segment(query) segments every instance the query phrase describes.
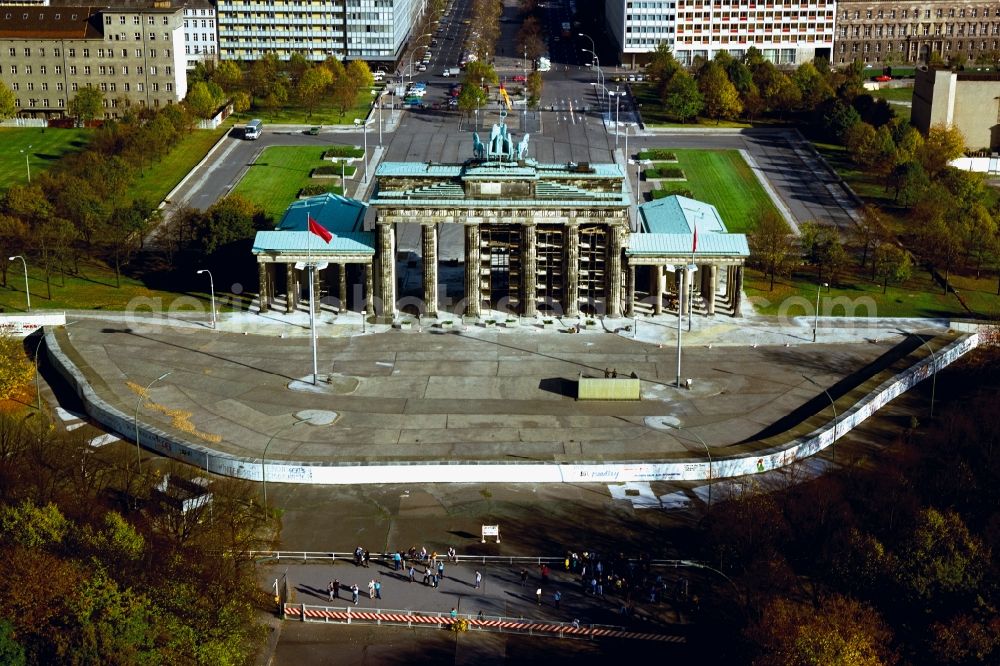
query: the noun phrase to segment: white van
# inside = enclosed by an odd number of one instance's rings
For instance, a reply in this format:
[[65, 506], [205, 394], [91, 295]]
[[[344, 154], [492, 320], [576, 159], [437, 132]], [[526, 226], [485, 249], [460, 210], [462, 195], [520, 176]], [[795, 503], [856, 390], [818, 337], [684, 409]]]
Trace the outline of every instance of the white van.
[[244, 139], [249, 140], [256, 140], [261, 136], [262, 130], [262, 120], [258, 119], [253, 119], [244, 127]]
[[382, 70], [377, 70], [372, 73], [374, 81], [379, 82], [383, 81], [385, 77], [385, 72]]

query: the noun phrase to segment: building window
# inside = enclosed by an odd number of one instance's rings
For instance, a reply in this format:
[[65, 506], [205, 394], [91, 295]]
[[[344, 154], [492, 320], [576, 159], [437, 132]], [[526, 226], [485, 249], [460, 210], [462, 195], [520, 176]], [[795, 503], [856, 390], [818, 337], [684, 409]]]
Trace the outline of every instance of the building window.
[[82, 52], [82, 56], [85, 58], [89, 58], [90, 57], [90, 53], [89, 48], [84, 48]]
[[32, 69], [31, 65], [25, 65], [24, 70], [24, 74], [28, 75], [32, 74]]
[[70, 68], [70, 75], [75, 76], [76, 76], [77, 72], [77, 68], [75, 65], [71, 65]]
[[30, 57], [31, 55], [31, 49], [29, 48], [24, 48], [24, 56], [26, 57]]
[[17, 75], [18, 71], [17, 66], [15, 65], [11, 65], [10, 70], [12, 75]]
[[16, 48], [11, 47], [10, 49], [9, 47], [9, 55], [12, 57], [16, 57]]

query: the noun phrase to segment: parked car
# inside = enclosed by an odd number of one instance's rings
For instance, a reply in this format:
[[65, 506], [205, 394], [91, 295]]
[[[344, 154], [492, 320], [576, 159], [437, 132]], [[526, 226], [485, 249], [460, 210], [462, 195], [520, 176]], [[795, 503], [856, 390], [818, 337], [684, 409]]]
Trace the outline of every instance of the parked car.
[[512, 80], [516, 83], [522, 83], [526, 82], [526, 77], [523, 75], [515, 75]]
[[892, 77], [888, 75], [879, 75], [881, 76], [876, 76], [874, 80], [878, 82], [884, 82], [891, 81]]
[[417, 66], [417, 71], [422, 72], [428, 71], [427, 70], [427, 65], [423, 63], [422, 63]]

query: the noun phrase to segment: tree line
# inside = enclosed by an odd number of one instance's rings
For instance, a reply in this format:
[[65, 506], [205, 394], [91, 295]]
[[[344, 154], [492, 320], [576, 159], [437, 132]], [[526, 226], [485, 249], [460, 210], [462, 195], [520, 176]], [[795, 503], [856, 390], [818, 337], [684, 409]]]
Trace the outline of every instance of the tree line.
[[[38, 414], [0, 414], [0, 554], [7, 570], [0, 580], [0, 661], [6, 664], [90, 663], [133, 664], [188, 663], [234, 665], [251, 663], [266, 634], [258, 620], [260, 610], [272, 604], [258, 588], [249, 551], [271, 547], [276, 522], [258, 503], [259, 489], [252, 483], [221, 479], [210, 482], [211, 501], [181, 513], [177, 488], [191, 483], [198, 470], [185, 465], [168, 464], [156, 472], [148, 462], [139, 473], [131, 447], [113, 445], [93, 450], [79, 434], [55, 432]], [[175, 482], [163, 484], [166, 473]]]
[[[895, 422], [884, 451], [851, 456], [837, 450], [837, 467], [814, 479], [790, 479], [785, 490], [765, 491], [750, 478], [735, 486], [728, 499], [713, 506], [701, 553], [734, 579], [742, 598], [707, 605], [708, 617], [719, 614], [727, 619], [705, 630], [712, 646], [731, 646], [731, 658], [760, 665], [827, 664], [956, 664], [995, 663], [1000, 654], [1000, 449], [998, 413], [994, 406], [1000, 360], [994, 332], [991, 343], [939, 379], [938, 396], [949, 395], [954, 400], [937, 419], [923, 426], [917, 418]], [[719, 627], [734, 627], [730, 642], [717, 634]]]

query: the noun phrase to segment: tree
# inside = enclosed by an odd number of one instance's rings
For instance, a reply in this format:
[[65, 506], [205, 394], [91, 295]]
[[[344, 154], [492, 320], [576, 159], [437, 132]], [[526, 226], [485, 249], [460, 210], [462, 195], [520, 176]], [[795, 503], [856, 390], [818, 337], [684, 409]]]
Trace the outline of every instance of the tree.
[[[273, 111], [288, 103], [288, 87], [281, 81], [275, 81], [273, 85], [267, 91], [263, 101], [264, 107]], [[353, 103], [353, 97], [348, 107]]]
[[464, 84], [461, 92], [458, 97], [457, 105], [460, 110], [468, 114], [475, 110], [479, 109], [487, 101], [485, 92], [478, 84], [474, 85]]
[[9, 399], [18, 393], [34, 376], [34, 367], [25, 355], [21, 339], [4, 334], [0, 334], [0, 399]]
[[705, 114], [719, 122], [724, 118], [728, 119], [737, 117], [742, 111], [742, 106], [738, 92], [728, 78], [722, 66], [717, 61], [711, 61], [704, 67], [698, 82], [698, 87], [703, 99]]
[[232, 93], [242, 89], [244, 81], [244, 76], [242, 70], [237, 62], [232, 60], [222, 60], [216, 66], [211, 78], [221, 89], [228, 93]]
[[770, 277], [770, 292], [774, 289], [775, 275], [783, 273], [788, 269], [794, 253], [794, 239], [787, 224], [776, 211], [768, 210], [760, 214], [748, 238], [751, 252], [751, 259], [764, 270], [765, 275]]
[[296, 95], [300, 104], [306, 108], [310, 117], [316, 105], [324, 95], [333, 83], [332, 75], [326, 67], [316, 66], [308, 69], [302, 74], [296, 87]]
[[104, 98], [102, 93], [96, 88], [88, 87], [81, 88], [69, 103], [68, 110], [71, 115], [77, 117], [77, 124], [84, 125], [103, 115]]
[[210, 118], [214, 115], [220, 104], [220, 95], [215, 93], [222, 92], [217, 85], [203, 82], [195, 82], [189, 89], [185, 99], [185, 103], [189, 110], [198, 118], [206, 119]]
[[769, 98], [769, 105], [779, 111], [779, 114], [784, 114], [793, 111], [801, 105], [801, 94], [799, 89], [789, 77], [782, 72], [778, 71], [776, 77], [773, 92]]
[[24, 647], [18, 642], [14, 636], [13, 627], [6, 619], [0, 621], [0, 663], [10, 666], [25, 666], [27, 662]]
[[115, 209], [109, 219], [104, 236], [113, 253], [116, 279], [116, 288], [120, 288], [121, 265], [130, 261], [132, 252], [141, 246], [143, 236], [148, 226], [148, 212], [151, 208], [147, 202], [141, 199], [135, 199], [130, 206]]
[[0, 246], [4, 247], [6, 251], [0, 254], [0, 285], [7, 288], [7, 275], [10, 264], [8, 255], [20, 254], [27, 244], [28, 234], [28, 228], [24, 221], [16, 216], [0, 213]]
[[951, 161], [962, 155], [965, 149], [965, 139], [958, 127], [941, 124], [936, 124], [930, 128], [923, 145], [918, 154], [918, 158], [927, 174], [933, 180]]
[[794, 72], [792, 79], [799, 89], [802, 106], [807, 110], [814, 110], [823, 102], [832, 97], [834, 93], [826, 79], [817, 69], [812, 62], [803, 62]]
[[287, 71], [292, 87], [296, 86], [306, 71], [311, 67], [311, 63], [300, 53], [296, 51], [289, 58], [285, 65], [285, 70]]
[[265, 97], [269, 96], [277, 80], [280, 62], [277, 56], [273, 52], [269, 52], [263, 57], [254, 61], [250, 68], [250, 72], [249, 83], [252, 94], [257, 97]]
[[680, 122], [687, 122], [696, 118], [703, 107], [703, 98], [694, 79], [684, 69], [677, 69], [663, 88], [663, 96], [662, 100], [667, 113]]
[[249, 94], [244, 91], [238, 91], [232, 94], [232, 102], [234, 111], [238, 114], [242, 114], [249, 110], [251, 106], [251, 100]]
[[675, 58], [670, 48], [666, 42], [660, 42], [649, 57], [649, 61], [645, 69], [647, 75], [651, 77], [654, 81], [659, 81], [662, 87], [681, 67]]
[[374, 78], [368, 63], [362, 60], [353, 60], [346, 66], [346, 75], [358, 91], [364, 88], [371, 88], [374, 84]]
[[536, 108], [540, 101], [543, 89], [543, 78], [540, 72], [534, 71], [528, 75], [526, 85], [529, 97], [528, 102], [529, 107]]
[[942, 512], [932, 508], [926, 508], [919, 515], [917, 524], [902, 545], [893, 571], [897, 582], [910, 598], [923, 601], [935, 601], [942, 605], [955, 603], [977, 593], [979, 586], [989, 565], [990, 556], [979, 539], [970, 533], [961, 516], [953, 511]]
[[977, 280], [980, 276], [983, 263], [990, 257], [995, 256], [1000, 245], [998, 245], [998, 226], [996, 220], [987, 208], [981, 202], [976, 202], [971, 208], [966, 218], [964, 234], [964, 245], [967, 253], [974, 262]]
[[913, 206], [926, 191], [931, 182], [919, 161], [910, 161], [899, 165], [890, 173], [888, 185], [894, 188], [894, 201], [900, 205], [906, 207]]
[[0, 81], [0, 121], [9, 118], [15, 115], [17, 109], [13, 92], [7, 86], [3, 81]]
[[835, 664], [845, 666], [882, 666], [896, 663], [897, 658], [891, 648], [893, 634], [877, 611], [856, 599], [838, 594], [821, 597], [816, 603], [803, 603], [775, 596], [761, 609], [760, 618], [745, 631], [745, 636], [758, 647], [759, 655], [753, 662], [756, 666], [797, 666], [805, 664]]
[[352, 108], [357, 100], [358, 93], [357, 89], [346, 73], [334, 79], [331, 88], [331, 98], [335, 107], [339, 110], [341, 119], [347, 111]]
[[862, 255], [861, 264], [863, 268], [867, 265], [869, 253], [873, 253], [881, 243], [888, 239], [888, 230], [878, 208], [870, 204], [866, 204], [863, 208], [860, 218], [852, 233], [855, 243], [862, 248]]
[[901, 283], [910, 277], [912, 267], [909, 253], [892, 243], [882, 243], [875, 251], [874, 259], [876, 276], [882, 278], [884, 295], [887, 291], [888, 282]]
[[232, 194], [216, 202], [204, 213], [194, 231], [197, 247], [206, 254], [212, 254], [227, 244], [252, 238], [255, 232], [264, 226], [265, 218], [261, 207], [240, 195]]
[[485, 83], [487, 85], [496, 85], [500, 81], [497, 73], [493, 66], [481, 61], [476, 61], [467, 64], [464, 79], [463, 89], [471, 86], [478, 87]]

